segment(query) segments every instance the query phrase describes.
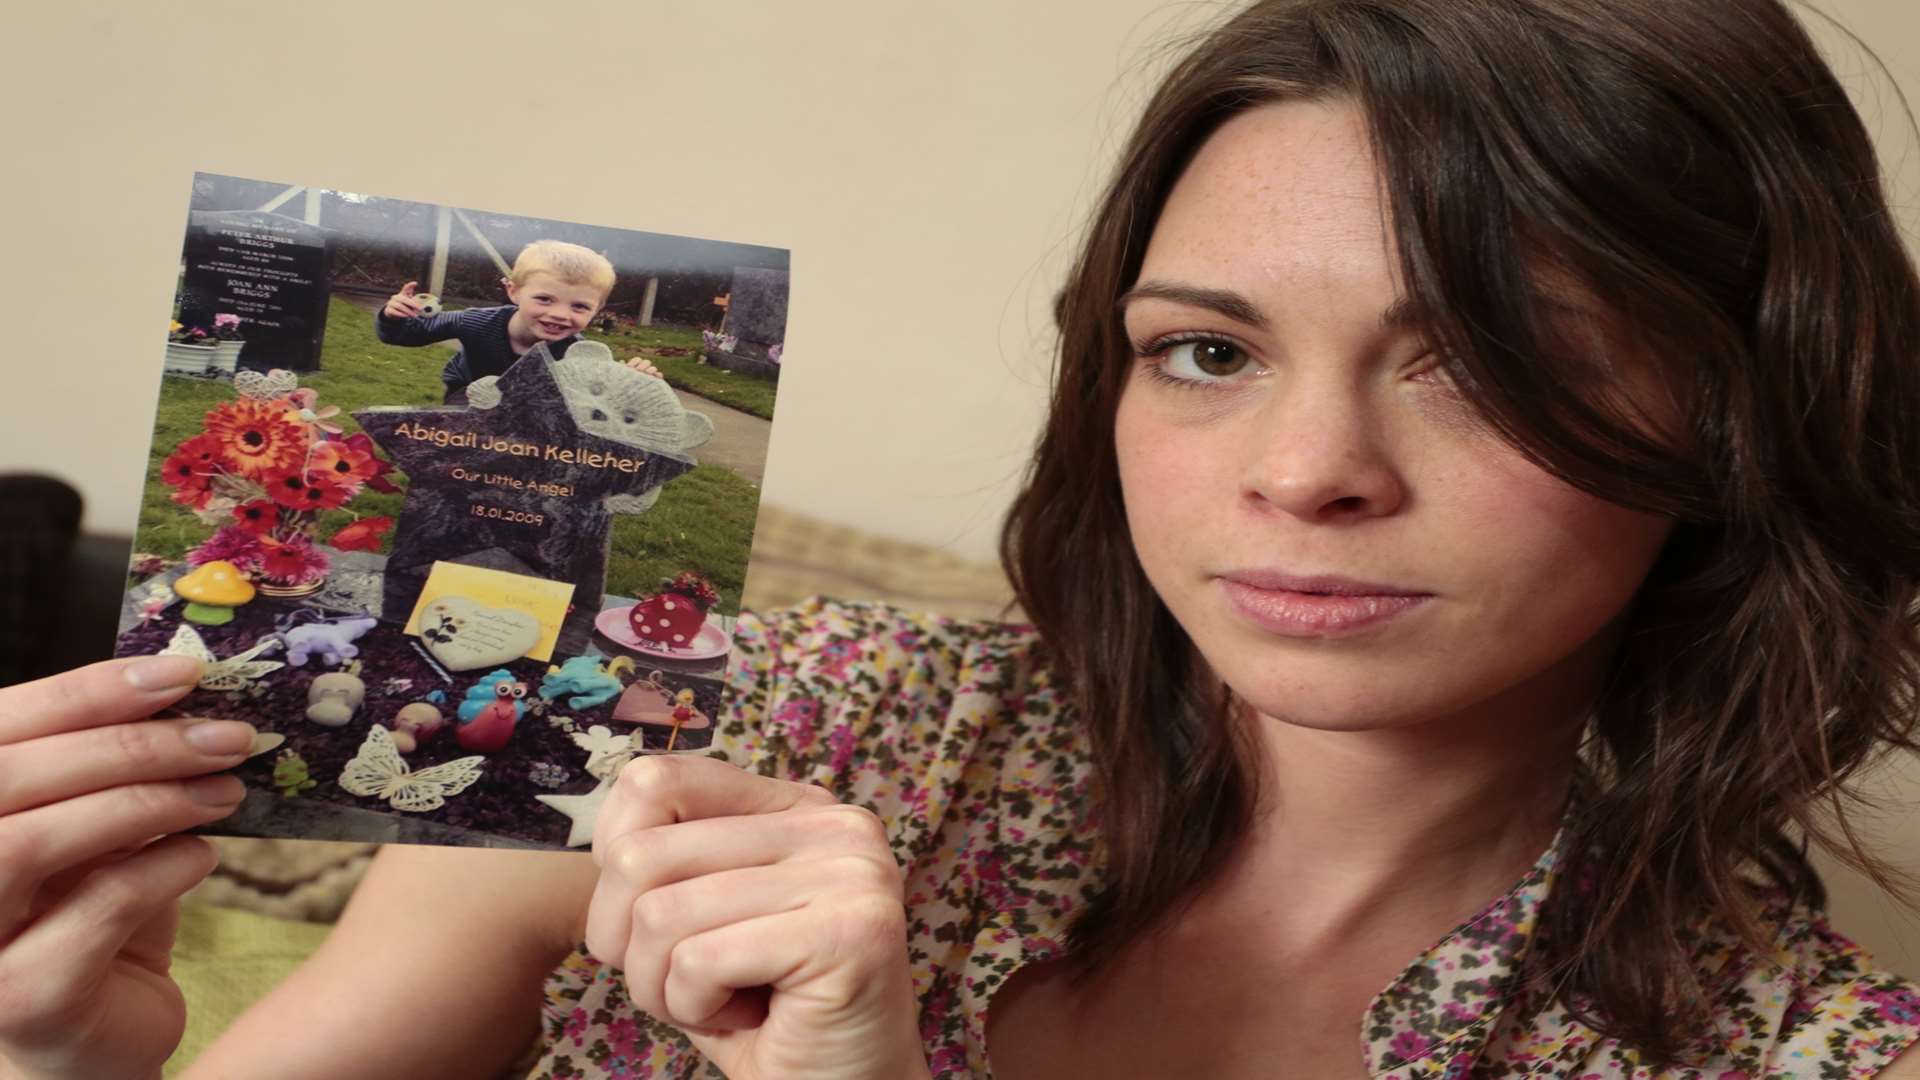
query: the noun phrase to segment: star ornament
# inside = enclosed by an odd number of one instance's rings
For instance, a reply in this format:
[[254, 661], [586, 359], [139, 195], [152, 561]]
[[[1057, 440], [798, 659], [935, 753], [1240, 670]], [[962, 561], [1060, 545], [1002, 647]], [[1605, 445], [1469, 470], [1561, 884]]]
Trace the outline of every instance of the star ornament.
[[566, 845], [570, 847], [579, 847], [591, 844], [600, 809], [612, 787], [614, 780], [610, 777], [602, 780], [592, 791], [579, 795], [534, 795], [536, 800], [567, 816], [572, 822]]

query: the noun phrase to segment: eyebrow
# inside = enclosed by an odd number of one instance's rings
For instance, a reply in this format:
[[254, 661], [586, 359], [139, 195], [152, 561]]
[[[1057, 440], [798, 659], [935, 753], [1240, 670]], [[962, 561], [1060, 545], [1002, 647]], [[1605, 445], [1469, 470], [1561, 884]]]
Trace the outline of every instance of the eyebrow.
[[1121, 296], [1115, 308], [1123, 314], [1128, 306], [1139, 300], [1156, 299], [1211, 311], [1260, 330], [1267, 329], [1267, 320], [1249, 300], [1236, 292], [1172, 283], [1148, 282], [1136, 286]]
[[[1262, 331], [1267, 328], [1267, 320], [1253, 303], [1240, 294], [1232, 291], [1161, 282], [1146, 282], [1124, 293], [1116, 306], [1123, 313], [1129, 305], [1139, 300], [1154, 299], [1209, 310]], [[1379, 325], [1383, 331], [1399, 330], [1422, 323], [1421, 308], [1412, 297], [1401, 297], [1388, 306], [1381, 314]]]

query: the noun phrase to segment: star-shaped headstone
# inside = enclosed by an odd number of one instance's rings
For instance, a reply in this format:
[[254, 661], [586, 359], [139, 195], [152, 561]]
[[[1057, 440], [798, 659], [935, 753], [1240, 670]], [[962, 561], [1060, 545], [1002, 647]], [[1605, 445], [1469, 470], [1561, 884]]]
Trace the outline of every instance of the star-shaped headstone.
[[[670, 450], [646, 450], [582, 430], [555, 378], [553, 357], [541, 343], [498, 378], [499, 403], [491, 408], [368, 408], [353, 417], [408, 476], [408, 489], [385, 572], [382, 618], [404, 624], [435, 561], [464, 563], [575, 584], [574, 605], [564, 624], [556, 647], [571, 655], [585, 651], [603, 595], [613, 513], [605, 506], [608, 497], [641, 495], [694, 468], [692, 459]], [[610, 361], [568, 359], [560, 363], [619, 366]]]

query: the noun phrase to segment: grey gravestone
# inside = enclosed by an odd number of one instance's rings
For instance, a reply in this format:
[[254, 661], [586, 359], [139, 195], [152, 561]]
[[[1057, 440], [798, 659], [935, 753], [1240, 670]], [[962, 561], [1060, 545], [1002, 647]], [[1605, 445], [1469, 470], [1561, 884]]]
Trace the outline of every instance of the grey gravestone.
[[778, 378], [780, 365], [769, 359], [768, 349], [785, 341], [790, 275], [785, 269], [735, 268], [726, 321], [726, 332], [739, 338], [733, 351], [708, 350], [709, 363], [728, 369]]
[[257, 211], [196, 211], [191, 213], [184, 247], [185, 263], [180, 320], [184, 325], [211, 328], [215, 313], [239, 314], [245, 343], [241, 355], [242, 366], [262, 370], [274, 368], [307, 371], [318, 370], [327, 313], [331, 248], [328, 230], [282, 214]]
[[692, 461], [669, 453], [642, 450], [580, 430], [554, 377], [552, 356], [541, 343], [499, 377], [500, 403], [492, 408], [371, 408], [354, 413], [355, 418], [408, 477], [408, 489], [384, 575], [382, 619], [400, 626], [408, 619], [435, 560], [467, 564], [573, 583], [573, 605], [559, 635], [558, 650], [569, 655], [586, 652], [604, 590], [612, 517], [605, 500], [616, 495], [641, 495], [694, 468]]

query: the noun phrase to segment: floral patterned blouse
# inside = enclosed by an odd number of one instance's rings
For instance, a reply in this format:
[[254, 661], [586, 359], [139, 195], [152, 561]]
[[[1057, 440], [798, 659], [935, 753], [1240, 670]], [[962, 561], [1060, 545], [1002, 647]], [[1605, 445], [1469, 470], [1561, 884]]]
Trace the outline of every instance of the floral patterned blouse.
[[[1039, 654], [1031, 627], [908, 615], [885, 606], [814, 600], [793, 609], [739, 619], [726, 713], [719, 719], [712, 753], [760, 773], [819, 784], [881, 816], [906, 874], [910, 961], [929, 1064], [935, 1077], [989, 1076], [984, 1034], [992, 993], [1023, 965], [1059, 955], [1066, 928], [1097, 884], [1102, 846], [1087, 816], [1090, 768], [1086, 747]], [[1629, 1048], [1599, 1036], [1555, 1006], [1535, 1010], [1505, 996], [1554, 876], [1556, 843], [1511, 890], [1411, 962], [1375, 999], [1356, 1029], [1356, 1053], [1376, 1080], [1503, 1078], [1738, 1080], [1871, 1077], [1920, 1035], [1920, 985], [1881, 971], [1815, 912], [1771, 911], [1779, 946], [1770, 958], [1703, 937], [1703, 974], [1717, 975], [1720, 1043], [1709, 1068], [1653, 1072]], [[594, 962], [581, 947], [550, 976], [546, 990], [545, 1045], [532, 1079], [720, 1077], [676, 1031], [630, 1006], [618, 972]]]

